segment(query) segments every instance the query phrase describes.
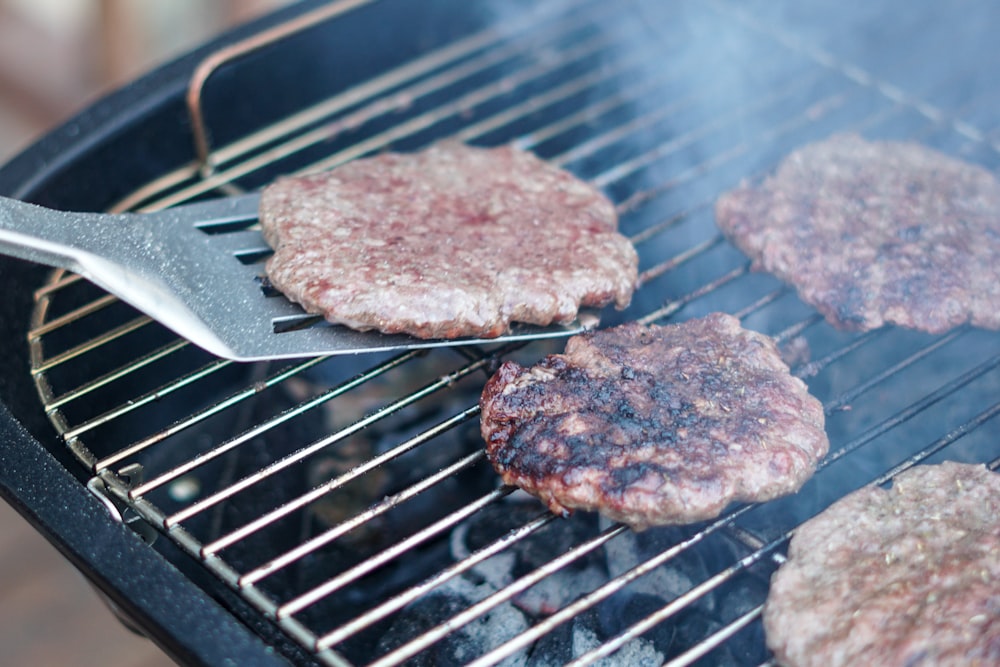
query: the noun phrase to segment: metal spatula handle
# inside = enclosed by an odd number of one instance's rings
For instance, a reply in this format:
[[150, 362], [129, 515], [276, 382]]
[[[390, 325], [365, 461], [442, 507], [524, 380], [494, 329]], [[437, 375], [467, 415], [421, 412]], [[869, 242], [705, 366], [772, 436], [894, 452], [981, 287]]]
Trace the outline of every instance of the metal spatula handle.
[[153, 213], [130, 213], [116, 214], [69, 212], [56, 210], [0, 196], [0, 253], [56, 267], [82, 272], [97, 258], [122, 263], [132, 269], [143, 266], [136, 258], [166, 261], [174, 260], [179, 249], [173, 240], [186, 235], [185, 241], [205, 238], [197, 231], [200, 227], [225, 223], [235, 219], [255, 218], [259, 195], [250, 195], [201, 203]]
[[[206, 265], [217, 269], [220, 254], [211, 237], [198, 229], [199, 224], [213, 224], [237, 217], [255, 216], [258, 197], [254, 195], [216, 201], [146, 214], [102, 214], [58, 211], [0, 196], [0, 253], [74, 271], [203, 347], [223, 356], [233, 356], [227, 343], [223, 343], [197, 306], [202, 303], [205, 311], [212, 311], [211, 290], [226, 290], [206, 269]], [[239, 263], [232, 261], [235, 270]]]
[[102, 248], [110, 237], [125, 243], [132, 232], [122, 216], [57, 211], [0, 196], [0, 252], [27, 260], [62, 268], [82, 270], [93, 254], [106, 255], [106, 251], [114, 251], [113, 247]]

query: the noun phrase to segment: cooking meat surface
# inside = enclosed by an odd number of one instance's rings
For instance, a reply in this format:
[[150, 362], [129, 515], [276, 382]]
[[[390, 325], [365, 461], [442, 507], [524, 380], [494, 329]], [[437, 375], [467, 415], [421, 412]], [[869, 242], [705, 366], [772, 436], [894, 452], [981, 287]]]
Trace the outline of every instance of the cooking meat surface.
[[598, 307], [614, 302], [620, 309], [628, 305], [637, 280], [637, 254], [629, 241], [617, 232], [615, 207], [596, 188], [528, 153], [511, 147], [484, 149], [447, 141], [415, 154], [388, 153], [344, 164], [328, 173], [280, 179], [263, 191], [259, 214], [265, 238], [275, 251], [265, 270], [275, 287], [310, 312], [323, 314], [329, 321], [358, 329], [409, 334], [423, 338], [494, 337], [504, 333], [513, 321], [544, 325], [573, 321], [580, 305]]
[[981, 465], [946, 463], [914, 467], [898, 475], [891, 488], [867, 487], [846, 496], [797, 529], [790, 544], [787, 562], [774, 574], [762, 617], [768, 644], [782, 664], [792, 667], [856, 665], [904, 666], [1000, 665], [1000, 476]]
[[563, 354], [549, 355], [531, 369], [507, 361], [488, 382], [481, 396], [481, 428], [489, 459], [505, 483], [515, 485], [540, 498], [556, 514], [574, 509], [595, 510], [640, 530], [653, 525], [688, 523], [717, 516], [731, 501], [763, 501], [799, 490], [828, 448], [822, 405], [808, 393], [804, 383], [790, 374], [770, 337], [741, 328], [737, 318], [716, 312], [703, 318], [669, 326], [630, 324], [571, 337]]
[[718, 225], [734, 244], [751, 257], [755, 268], [770, 272], [795, 286], [801, 299], [817, 308], [833, 325], [850, 330], [871, 330], [889, 323], [938, 334], [965, 322], [991, 329], [1000, 329], [1000, 182], [991, 172], [912, 142], [867, 141], [855, 135], [837, 135], [791, 153], [762, 185], [743, 185], [719, 198], [715, 209]]

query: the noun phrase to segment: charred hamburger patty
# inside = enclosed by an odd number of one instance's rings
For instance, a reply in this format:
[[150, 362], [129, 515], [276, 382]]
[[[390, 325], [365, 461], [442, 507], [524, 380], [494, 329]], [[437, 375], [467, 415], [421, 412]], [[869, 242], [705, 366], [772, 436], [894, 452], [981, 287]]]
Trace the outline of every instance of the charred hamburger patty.
[[597, 511], [640, 530], [652, 525], [687, 523], [717, 516], [731, 501], [762, 501], [796, 491], [812, 473], [828, 447], [822, 405], [808, 393], [804, 382], [790, 375], [771, 338], [741, 328], [737, 318], [719, 313], [671, 326], [645, 326], [634, 323], [571, 337], [563, 354], [549, 355], [531, 369], [506, 361], [486, 385], [481, 398], [481, 428], [490, 461], [506, 483], [516, 485], [543, 500], [554, 513], [566, 513], [574, 508]]
[[617, 232], [617, 217], [612, 203], [594, 187], [524, 151], [509, 147], [481, 149], [450, 141], [413, 154], [389, 153], [349, 162], [327, 173], [278, 180], [262, 192], [260, 218], [265, 237], [275, 252], [265, 268], [272, 284], [289, 298], [334, 323], [391, 333], [406, 333], [423, 338], [494, 337], [504, 333], [512, 321], [544, 325], [573, 321], [580, 305], [598, 307], [614, 302], [620, 309], [628, 305], [637, 280], [637, 254], [629, 241]]
[[790, 667], [857, 665], [903, 666], [932, 665], [1000, 665], [1000, 476], [981, 465], [946, 463], [913, 467], [897, 476], [891, 488], [866, 487], [846, 496], [797, 529], [790, 543], [787, 562], [775, 573], [762, 617], [768, 644], [781, 663]]
[[797, 287], [800, 298], [817, 308], [834, 326], [852, 330], [871, 330], [889, 323], [938, 334], [965, 322], [991, 329], [1000, 329], [1000, 182], [991, 172], [914, 143], [865, 140], [855, 135], [837, 135], [791, 153], [762, 185], [744, 185], [720, 197], [715, 208], [718, 225], [734, 244], [752, 258], [755, 268], [766, 270]]

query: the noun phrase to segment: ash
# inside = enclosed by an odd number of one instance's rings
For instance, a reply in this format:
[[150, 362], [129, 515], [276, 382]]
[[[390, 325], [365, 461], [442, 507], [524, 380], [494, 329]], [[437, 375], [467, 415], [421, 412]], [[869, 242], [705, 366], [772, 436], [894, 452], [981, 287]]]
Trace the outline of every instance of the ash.
[[[524, 615], [509, 605], [502, 605], [457, 630], [406, 664], [430, 667], [445, 667], [464, 664], [528, 629], [528, 622]], [[455, 615], [496, 590], [488, 581], [476, 584], [465, 578], [459, 577], [451, 580], [431, 594], [414, 603], [404, 611], [379, 642], [378, 649], [380, 654], [390, 650], [410, 637], [416, 636], [438, 624], [441, 620]], [[517, 667], [527, 664], [522, 651], [501, 662], [504, 667]]]
[[[465, 662], [494, 649], [580, 598], [685, 539], [691, 532], [677, 528], [661, 528], [637, 533], [625, 531], [602, 546], [547, 575], [536, 584], [422, 652], [412, 665], [450, 665]], [[532, 645], [509, 656], [500, 664], [531, 667], [558, 666], [591, 652], [686, 593], [737, 557], [738, 546], [720, 537], [701, 549], [688, 549], [550, 631]], [[478, 564], [402, 611], [379, 643], [379, 653], [388, 651], [500, 590], [596, 535], [610, 525], [595, 514], [578, 513], [568, 519], [555, 519], [502, 552]], [[702, 596], [595, 665], [658, 665], [679, 654], [762, 601], [766, 591], [766, 577], [748, 576], [714, 593]], [[450, 557], [458, 561], [545, 513], [534, 500], [517, 493], [505, 502], [489, 507], [452, 532], [449, 542]], [[765, 659], [759, 632], [749, 632], [709, 654], [700, 664], [723, 665]]]

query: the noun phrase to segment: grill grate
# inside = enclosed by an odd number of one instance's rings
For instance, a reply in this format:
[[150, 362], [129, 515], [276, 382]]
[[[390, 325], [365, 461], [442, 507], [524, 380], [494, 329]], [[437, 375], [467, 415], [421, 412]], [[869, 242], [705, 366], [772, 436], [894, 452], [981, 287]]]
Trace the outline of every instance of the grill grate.
[[[321, 170], [388, 147], [409, 149], [445, 135], [484, 144], [512, 141], [603, 186], [616, 200], [623, 228], [640, 252], [642, 286], [628, 312], [606, 314], [605, 324], [624, 319], [663, 323], [722, 309], [775, 338], [789, 353], [808, 348], [792, 368], [824, 402], [832, 447], [813, 480], [794, 498], [734, 508], [715, 521], [684, 528], [656, 529], [634, 563], [616, 564], [610, 556], [647, 539], [588, 515], [558, 520], [511, 488], [497, 486], [477, 439], [478, 389], [503, 358], [535, 359], [552, 350], [550, 342], [247, 366], [211, 358], [74, 276], [58, 271], [37, 291], [30, 339], [33, 371], [46, 411], [73, 452], [109, 494], [155, 527], [327, 664], [397, 665], [415, 657], [438, 662], [450, 638], [461, 637], [466, 648], [450, 658], [479, 665], [528, 660], [591, 665], [619, 651], [673, 665], [766, 662], [758, 620], [768, 579], [796, 525], [863, 482], [883, 483], [908, 466], [941, 456], [1000, 464], [995, 445], [978, 427], [996, 417], [1000, 336], [966, 327], [938, 337], [891, 329], [853, 335], [834, 331], [775, 280], [758, 274], [715, 230], [710, 211], [716, 195], [745, 177], [760, 178], [788, 149], [838, 130], [915, 138], [996, 166], [995, 135], [928, 102], [950, 82], [937, 81], [920, 97], [726, 2], [670, 7], [688, 20], [667, 21], [650, 3], [635, 3], [627, 13], [607, 2], [558, 3], [454, 41], [228, 145], [213, 148], [200, 136], [201, 159], [144, 187], [114, 208], [148, 210], [257, 186], [279, 173]], [[736, 36], [755, 45], [755, 61], [739, 81], [725, 76], [734, 54], [725, 44]], [[414, 618], [414, 610], [441, 591], [462, 592], [461, 601]], [[614, 628], [599, 620], [604, 607], [633, 604]], [[684, 582], [653, 602], [642, 596], [666, 577]], [[691, 59], [684, 50], [708, 24], [711, 43]], [[904, 71], [918, 55], [902, 49], [895, 70]], [[545, 598], [568, 581], [579, 587], [566, 597]], [[512, 525], [489, 519], [492, 510], [519, 517]], [[492, 636], [479, 647], [469, 637], [476, 626]], [[756, 93], [731, 104], [738, 82]], [[496, 565], [518, 557], [527, 561], [514, 570]]]

